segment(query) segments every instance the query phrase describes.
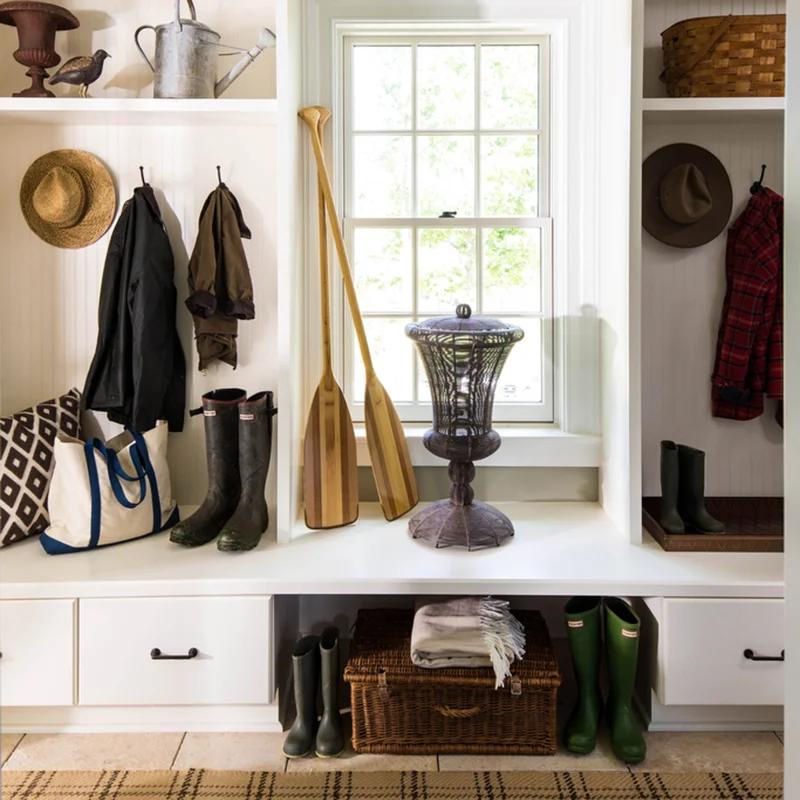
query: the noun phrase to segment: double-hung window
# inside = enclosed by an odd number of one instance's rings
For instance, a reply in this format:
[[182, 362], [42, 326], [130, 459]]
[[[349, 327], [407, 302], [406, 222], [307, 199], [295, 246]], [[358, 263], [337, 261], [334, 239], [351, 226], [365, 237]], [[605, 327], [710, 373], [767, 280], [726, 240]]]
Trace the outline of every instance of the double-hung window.
[[[349, 35], [344, 38], [343, 141], [342, 166], [345, 234], [353, 262], [358, 294], [376, 370], [404, 421], [431, 420], [430, 392], [422, 365], [404, 331], [405, 324], [437, 315], [454, 314], [457, 303], [468, 303], [476, 314], [498, 317], [523, 328], [526, 336], [514, 349], [498, 382], [494, 418], [501, 422], [553, 422], [553, 266], [549, 171], [550, 151], [549, 39], [545, 36], [393, 35]], [[344, 362], [346, 387], [354, 417], [363, 419], [364, 373], [354, 337], [348, 334]]]

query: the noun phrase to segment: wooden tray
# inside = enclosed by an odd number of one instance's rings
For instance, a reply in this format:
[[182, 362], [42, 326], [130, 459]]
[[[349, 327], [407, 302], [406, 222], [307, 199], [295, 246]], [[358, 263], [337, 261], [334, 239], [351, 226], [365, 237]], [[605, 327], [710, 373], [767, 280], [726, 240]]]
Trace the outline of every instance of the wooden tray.
[[783, 552], [784, 504], [783, 498], [751, 497], [732, 497], [706, 498], [706, 508], [713, 517], [724, 522], [728, 531], [724, 534], [667, 534], [659, 524], [661, 497], [644, 497], [643, 502], [643, 525], [665, 551], [722, 552]]

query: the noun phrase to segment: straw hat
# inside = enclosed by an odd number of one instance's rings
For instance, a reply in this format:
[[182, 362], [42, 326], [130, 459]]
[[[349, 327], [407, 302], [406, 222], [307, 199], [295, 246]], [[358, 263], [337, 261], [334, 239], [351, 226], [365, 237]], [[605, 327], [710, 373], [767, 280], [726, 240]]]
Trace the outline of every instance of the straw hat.
[[54, 246], [73, 249], [88, 246], [102, 237], [109, 228], [116, 214], [116, 193], [112, 177], [105, 165], [96, 157], [88, 152], [76, 150], [56, 150], [41, 156], [28, 169], [23, 179], [20, 192], [20, 200], [23, 214], [30, 228], [43, 240]]
[[733, 199], [730, 179], [723, 165], [713, 153], [694, 144], [678, 143], [660, 148], [644, 162], [642, 191], [643, 197], [643, 227], [658, 240], [674, 247], [689, 248], [706, 244], [721, 234], [730, 221]]

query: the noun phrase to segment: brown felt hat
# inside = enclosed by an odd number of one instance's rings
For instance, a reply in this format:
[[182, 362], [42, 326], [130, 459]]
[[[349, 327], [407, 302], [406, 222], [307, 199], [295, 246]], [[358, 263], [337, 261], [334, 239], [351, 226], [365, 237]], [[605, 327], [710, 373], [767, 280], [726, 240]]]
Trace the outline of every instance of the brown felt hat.
[[112, 177], [105, 165], [96, 157], [88, 152], [76, 150], [56, 150], [41, 156], [28, 169], [23, 179], [20, 192], [20, 201], [23, 214], [30, 228], [43, 240], [57, 247], [74, 249], [88, 246], [102, 237], [109, 228], [116, 214], [116, 191]]
[[642, 219], [644, 228], [656, 239], [671, 246], [685, 248], [697, 247], [713, 240], [727, 227], [731, 216], [733, 201], [731, 182], [723, 165], [713, 153], [696, 145], [681, 143], [662, 147], [646, 159], [643, 166], [642, 194], [643, 198]]

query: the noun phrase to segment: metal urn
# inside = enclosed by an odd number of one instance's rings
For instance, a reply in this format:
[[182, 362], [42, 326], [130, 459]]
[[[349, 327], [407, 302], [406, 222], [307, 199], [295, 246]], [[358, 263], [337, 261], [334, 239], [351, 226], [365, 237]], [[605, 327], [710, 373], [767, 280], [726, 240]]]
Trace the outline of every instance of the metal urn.
[[16, 97], [54, 97], [53, 93], [45, 88], [44, 82], [48, 75], [46, 70], [59, 64], [62, 59], [55, 49], [56, 31], [77, 29], [80, 24], [78, 19], [69, 11], [59, 6], [42, 2], [5, 2], [0, 5], [0, 24], [16, 26], [18, 34], [19, 47], [13, 54], [16, 61], [29, 69], [26, 74], [31, 80], [31, 86], [12, 95]]
[[452, 482], [449, 500], [438, 501], [418, 512], [408, 523], [411, 535], [437, 547], [460, 546], [472, 550], [499, 546], [514, 535], [513, 525], [506, 515], [489, 505], [475, 500], [471, 482], [475, 476], [474, 462], [492, 455], [500, 447], [501, 437], [492, 427], [492, 412], [495, 390], [502, 369], [514, 345], [524, 338], [524, 330], [495, 319], [471, 316], [471, 308], [466, 304], [457, 306], [456, 316], [434, 318], [406, 325], [405, 334], [415, 342], [424, 365], [430, 386], [433, 406], [433, 426], [423, 437], [425, 447], [436, 455], [450, 460], [448, 474]]

